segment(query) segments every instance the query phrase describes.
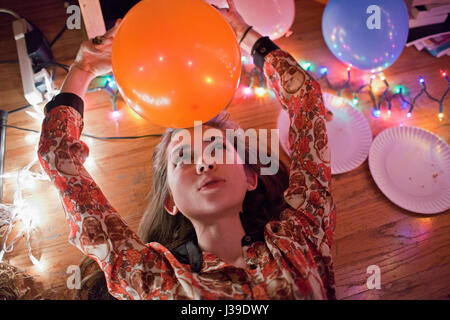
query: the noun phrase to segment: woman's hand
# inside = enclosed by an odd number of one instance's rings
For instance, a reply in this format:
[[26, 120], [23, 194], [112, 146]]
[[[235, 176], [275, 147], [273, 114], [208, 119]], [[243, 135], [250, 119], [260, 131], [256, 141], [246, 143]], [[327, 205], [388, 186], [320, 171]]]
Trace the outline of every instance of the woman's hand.
[[101, 38], [103, 41], [99, 44], [94, 44], [92, 40], [84, 41], [81, 45], [72, 67], [80, 69], [92, 75], [93, 78], [112, 72], [112, 65], [111, 61], [113, 40], [119, 28], [122, 19], [118, 19], [114, 27], [107, 31]]
[[249, 27], [237, 10], [235, 4], [233, 0], [227, 0], [229, 9], [223, 8], [219, 8], [213, 5], [222, 15], [225, 18], [232, 28], [242, 49], [246, 52], [250, 54], [252, 48], [256, 41], [263, 36], [257, 32], [253, 29], [249, 30], [244, 39], [242, 37]]
[[249, 26], [238, 12], [235, 5], [233, 0], [227, 0], [228, 5], [229, 9], [225, 8], [218, 8], [217, 6], [213, 5], [222, 15], [227, 21], [230, 25], [235, 33], [236, 37], [239, 42], [244, 33], [247, 29]]
[[69, 71], [64, 81], [60, 91], [62, 93], [70, 93], [78, 95], [80, 98], [84, 99], [89, 84], [94, 78], [112, 72], [112, 66], [111, 58], [112, 52], [112, 44], [115, 36], [120, 25], [121, 20], [119, 18], [114, 27], [107, 31], [102, 37], [103, 40], [101, 44], [94, 44], [91, 40], [83, 42], [81, 45], [76, 58]]

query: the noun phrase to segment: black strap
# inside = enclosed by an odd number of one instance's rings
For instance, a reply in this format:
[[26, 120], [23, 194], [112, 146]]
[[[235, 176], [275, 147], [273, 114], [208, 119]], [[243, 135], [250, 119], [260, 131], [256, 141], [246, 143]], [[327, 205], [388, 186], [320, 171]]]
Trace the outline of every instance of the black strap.
[[190, 240], [171, 251], [172, 253], [178, 261], [184, 264], [189, 264], [193, 272], [199, 273], [202, 267], [203, 263], [203, 257], [202, 252], [198, 246], [198, 245], [194, 240]]
[[239, 42], [239, 44], [240, 46], [242, 42], [247, 34], [253, 27], [254, 26], [249, 26], [245, 32], [244, 33]]
[[84, 102], [78, 95], [71, 93], [61, 93], [57, 95], [51, 100], [51, 101], [46, 104], [45, 108], [47, 113], [51, 111], [54, 108], [62, 105], [71, 107], [78, 111], [80, 113], [81, 117], [83, 117], [84, 111]]
[[186, 250], [188, 254], [192, 271], [199, 273], [202, 267], [203, 263], [203, 256], [202, 252], [199, 247], [197, 243], [196, 245], [193, 241], [190, 241], [186, 243]]
[[254, 64], [261, 70], [263, 69], [265, 58], [269, 53], [275, 50], [280, 49], [270, 38], [266, 36], [267, 37], [262, 37], [256, 41], [251, 51], [252, 57], [253, 55]]

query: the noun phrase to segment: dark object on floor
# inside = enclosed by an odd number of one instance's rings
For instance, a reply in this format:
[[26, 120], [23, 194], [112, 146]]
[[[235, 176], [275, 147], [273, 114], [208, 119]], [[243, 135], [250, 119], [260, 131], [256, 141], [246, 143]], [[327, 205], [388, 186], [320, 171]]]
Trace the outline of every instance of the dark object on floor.
[[[141, 0], [100, 0], [103, 16], [106, 28], [108, 30], [113, 27], [116, 20], [124, 17], [127, 12], [135, 5]], [[79, 5], [78, 0], [64, 0], [71, 5]]]
[[23, 272], [17, 268], [4, 262], [0, 262], [0, 300], [20, 300], [24, 299], [26, 295], [29, 291], [29, 288], [25, 284], [25, 280], [30, 277]]

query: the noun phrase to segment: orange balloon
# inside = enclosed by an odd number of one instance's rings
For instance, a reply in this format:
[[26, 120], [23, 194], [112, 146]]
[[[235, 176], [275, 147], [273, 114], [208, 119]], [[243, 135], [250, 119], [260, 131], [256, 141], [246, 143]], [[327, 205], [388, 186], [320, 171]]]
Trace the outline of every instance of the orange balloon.
[[215, 116], [230, 103], [238, 86], [241, 72], [241, 58], [240, 49], [233, 31], [228, 23], [217, 10], [203, 0], [143, 0], [134, 6], [125, 16], [117, 33], [113, 44], [112, 57], [113, 73], [120, 92], [130, 107], [143, 117], [156, 124], [164, 127], [181, 128], [194, 127], [194, 121], [206, 122]]

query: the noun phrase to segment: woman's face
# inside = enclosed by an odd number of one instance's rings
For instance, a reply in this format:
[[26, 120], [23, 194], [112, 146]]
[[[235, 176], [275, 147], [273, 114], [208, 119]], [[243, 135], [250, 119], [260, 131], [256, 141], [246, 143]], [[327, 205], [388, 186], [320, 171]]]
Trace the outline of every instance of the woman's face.
[[[194, 128], [184, 129], [174, 134], [167, 148], [168, 162], [168, 184], [172, 194], [166, 201], [166, 211], [172, 212], [174, 204], [189, 220], [206, 221], [222, 217], [227, 213], [240, 211], [247, 191], [256, 189], [257, 174], [251, 170], [244, 168], [243, 160], [230, 142], [226, 138], [224, 132], [205, 125], [202, 128], [203, 134], [197, 143], [194, 143]], [[202, 187], [207, 179], [219, 180], [207, 186]]]

